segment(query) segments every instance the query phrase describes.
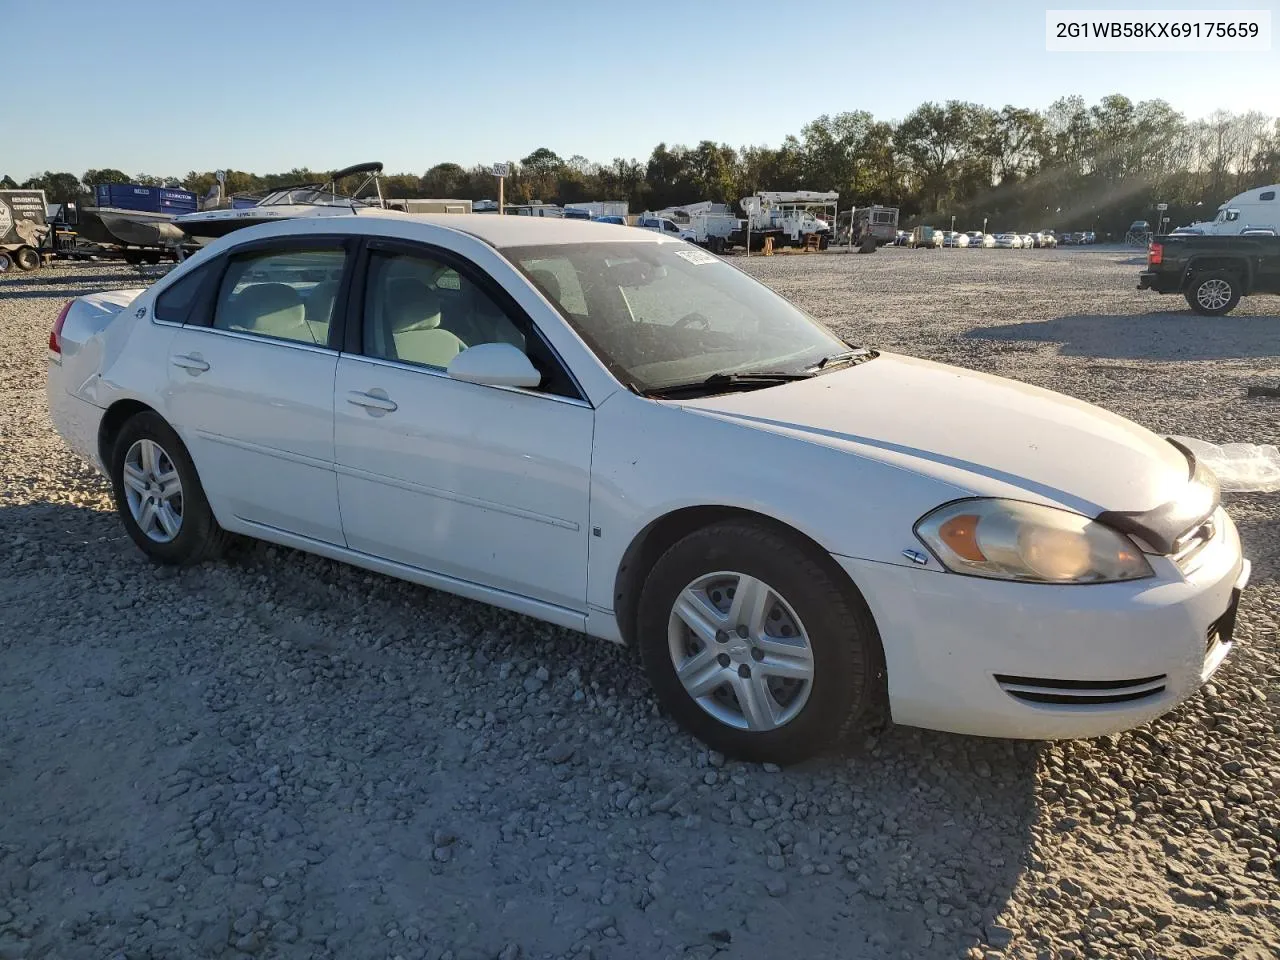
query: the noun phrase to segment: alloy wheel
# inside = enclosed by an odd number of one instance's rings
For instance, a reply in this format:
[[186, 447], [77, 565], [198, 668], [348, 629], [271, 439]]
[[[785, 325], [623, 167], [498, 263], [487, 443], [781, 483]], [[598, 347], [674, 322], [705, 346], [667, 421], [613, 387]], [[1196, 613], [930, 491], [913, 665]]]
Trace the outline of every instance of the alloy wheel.
[[1211, 278], [1200, 284], [1196, 291], [1196, 298], [1198, 303], [1207, 310], [1219, 310], [1226, 306], [1231, 298], [1231, 287], [1227, 281], [1217, 278]]
[[181, 480], [174, 462], [165, 450], [153, 440], [144, 438], [133, 442], [125, 456], [123, 466], [123, 483], [125, 496], [131, 515], [146, 537], [157, 543], [169, 543], [181, 533], [183, 514], [183, 494]]

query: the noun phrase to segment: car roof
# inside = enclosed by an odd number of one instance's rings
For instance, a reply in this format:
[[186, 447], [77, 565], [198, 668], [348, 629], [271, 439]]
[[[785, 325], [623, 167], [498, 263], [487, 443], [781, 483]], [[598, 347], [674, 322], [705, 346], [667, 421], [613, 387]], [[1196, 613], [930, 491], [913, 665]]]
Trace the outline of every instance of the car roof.
[[264, 238], [275, 236], [340, 232], [361, 235], [378, 235], [385, 224], [387, 236], [412, 237], [417, 226], [441, 228], [468, 234], [496, 248], [584, 243], [650, 243], [677, 242], [646, 230], [587, 220], [489, 214], [406, 214], [374, 208], [357, 214], [288, 218], [231, 232], [227, 237]]
[[608, 224], [587, 220], [488, 214], [413, 214], [404, 218], [468, 233], [495, 247], [504, 247], [609, 242], [658, 242], [650, 231], [617, 231], [617, 224]]

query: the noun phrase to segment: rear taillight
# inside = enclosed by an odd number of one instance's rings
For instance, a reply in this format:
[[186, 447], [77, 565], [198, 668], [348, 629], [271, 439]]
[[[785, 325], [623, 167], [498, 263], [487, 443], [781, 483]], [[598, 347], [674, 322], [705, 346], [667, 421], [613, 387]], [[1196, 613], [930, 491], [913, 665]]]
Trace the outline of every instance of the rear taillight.
[[1159, 243], [1151, 243], [1149, 246], [1149, 264], [1154, 265], [1161, 264], [1163, 256], [1163, 245]]
[[61, 351], [60, 339], [64, 324], [69, 311], [72, 305], [72, 301], [68, 301], [61, 310], [50, 333], [49, 340], [49, 347], [50, 351], [60, 355]]

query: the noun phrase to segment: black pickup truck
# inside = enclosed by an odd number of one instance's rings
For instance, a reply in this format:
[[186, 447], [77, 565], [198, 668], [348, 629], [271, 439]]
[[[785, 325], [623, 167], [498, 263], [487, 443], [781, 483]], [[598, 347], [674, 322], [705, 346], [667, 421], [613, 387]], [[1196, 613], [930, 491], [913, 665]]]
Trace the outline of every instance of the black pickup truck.
[[1138, 289], [1150, 289], [1163, 294], [1182, 293], [1193, 311], [1203, 315], [1216, 316], [1226, 314], [1236, 306], [1242, 296], [1253, 294], [1280, 294], [1280, 236], [1252, 236], [1179, 235], [1158, 237], [1150, 244], [1147, 267], [1139, 275]]

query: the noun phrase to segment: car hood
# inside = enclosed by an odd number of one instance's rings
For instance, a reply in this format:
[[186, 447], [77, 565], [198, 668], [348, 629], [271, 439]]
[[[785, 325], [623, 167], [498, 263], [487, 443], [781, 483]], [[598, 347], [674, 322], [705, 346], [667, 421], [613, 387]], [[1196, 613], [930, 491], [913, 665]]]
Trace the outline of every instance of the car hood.
[[1085, 402], [1019, 382], [915, 358], [883, 353], [877, 358], [849, 368], [776, 387], [691, 400], [680, 404], [687, 410], [842, 449], [858, 456], [927, 475], [958, 488], [957, 495], [1007, 496], [1053, 504], [1094, 516], [1103, 511], [1146, 511], [1179, 498], [1187, 489], [1191, 470], [1185, 455], [1165, 440], [1130, 421]]

